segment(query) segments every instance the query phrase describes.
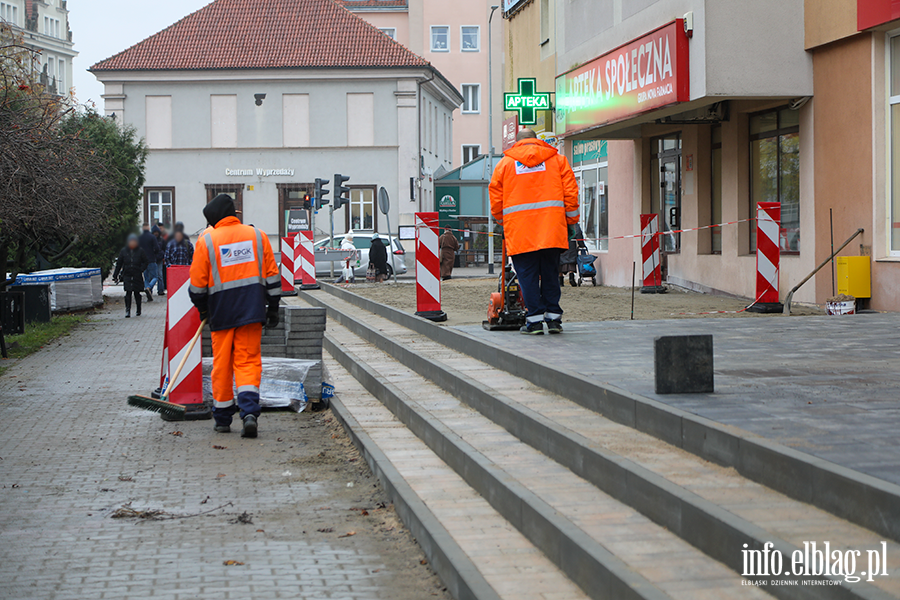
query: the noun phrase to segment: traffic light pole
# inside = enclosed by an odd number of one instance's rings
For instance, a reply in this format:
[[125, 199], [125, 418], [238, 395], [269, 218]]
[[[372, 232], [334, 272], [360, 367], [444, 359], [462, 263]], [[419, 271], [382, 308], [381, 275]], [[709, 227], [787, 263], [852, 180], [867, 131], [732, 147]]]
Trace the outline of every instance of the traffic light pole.
[[[329, 249], [334, 249], [334, 222], [333, 217], [334, 213], [334, 209], [333, 205], [329, 205], [330, 232], [330, 236]], [[334, 262], [330, 260], [330, 275], [333, 280], [334, 277]]]

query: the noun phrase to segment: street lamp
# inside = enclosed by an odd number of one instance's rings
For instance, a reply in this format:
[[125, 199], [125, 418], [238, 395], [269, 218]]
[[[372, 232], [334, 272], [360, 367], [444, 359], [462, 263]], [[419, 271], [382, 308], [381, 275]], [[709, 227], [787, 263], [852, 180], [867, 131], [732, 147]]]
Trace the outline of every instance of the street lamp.
[[[488, 23], [489, 42], [488, 47], [489, 77], [488, 87], [489, 93], [489, 121], [488, 125], [489, 133], [489, 145], [488, 172], [489, 179], [492, 175], [493, 169], [494, 146], [493, 143], [493, 89], [492, 66], [492, 29], [491, 25], [493, 14], [499, 8], [498, 4], [491, 7]], [[490, 206], [489, 192], [487, 205], [488, 213], [488, 274], [494, 274], [494, 243], [493, 232], [494, 226], [492, 212]]]

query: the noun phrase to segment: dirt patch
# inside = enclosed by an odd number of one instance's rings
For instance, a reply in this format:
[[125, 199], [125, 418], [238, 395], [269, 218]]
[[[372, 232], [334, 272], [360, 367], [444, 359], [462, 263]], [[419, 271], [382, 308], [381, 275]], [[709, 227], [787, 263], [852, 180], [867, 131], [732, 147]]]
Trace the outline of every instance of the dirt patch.
[[[634, 295], [634, 319], [639, 320], [676, 319], [706, 317], [742, 318], [782, 316], [740, 312], [749, 302], [745, 300], [691, 292], [670, 286], [667, 294], [640, 294], [639, 289]], [[571, 322], [586, 322], [628, 320], [631, 316], [631, 290], [623, 288], [582, 286], [573, 288], [567, 284], [563, 289], [561, 304], [565, 314], [564, 320]], [[490, 294], [497, 290], [497, 279], [456, 279], [442, 282], [442, 308], [448, 315], [447, 325], [466, 325], [479, 324], [485, 319]], [[350, 285], [349, 290], [374, 300], [408, 312], [415, 312], [415, 282], [402, 281], [398, 283]], [[794, 304], [791, 311], [795, 315], [820, 315], [825, 313], [818, 309]]]

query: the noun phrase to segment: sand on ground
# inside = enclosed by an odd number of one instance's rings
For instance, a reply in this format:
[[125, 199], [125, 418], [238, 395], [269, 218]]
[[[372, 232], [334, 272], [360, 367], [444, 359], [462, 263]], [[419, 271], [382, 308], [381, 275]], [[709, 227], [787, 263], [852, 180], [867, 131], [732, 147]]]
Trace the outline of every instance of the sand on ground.
[[[763, 314], [740, 311], [749, 304], [749, 300], [694, 292], [671, 286], [666, 294], [641, 294], [639, 289], [634, 293], [634, 319], [638, 320], [709, 317], [741, 318], [783, 318], [782, 314]], [[567, 283], [562, 292], [561, 306], [564, 312], [564, 321], [585, 322], [627, 320], [631, 318], [631, 289], [601, 286], [593, 287], [588, 283], [580, 287], [572, 287]], [[480, 324], [486, 317], [490, 294], [498, 289], [498, 278], [479, 278], [475, 279], [454, 279], [442, 282], [442, 308], [449, 317], [444, 324], [454, 326]], [[416, 311], [416, 287], [412, 280], [401, 280], [397, 283], [358, 283], [346, 286], [348, 290], [384, 304], [412, 313]], [[792, 307], [792, 315], [821, 315], [825, 312], [815, 307], [803, 306], [794, 303]]]

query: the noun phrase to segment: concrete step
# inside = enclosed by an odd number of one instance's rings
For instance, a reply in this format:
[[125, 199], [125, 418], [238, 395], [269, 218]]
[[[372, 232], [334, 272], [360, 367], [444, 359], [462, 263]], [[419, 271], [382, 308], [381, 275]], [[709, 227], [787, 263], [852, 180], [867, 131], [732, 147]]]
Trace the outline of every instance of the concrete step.
[[[642, 515], [666, 527], [710, 556], [727, 564], [735, 573], [742, 573], [741, 548], [744, 542], [756, 549], [769, 540], [786, 556], [806, 541], [831, 541], [833, 547], [863, 551], [880, 548], [881, 537], [871, 532], [739, 476], [734, 470], [725, 469], [665, 443], [655, 437], [631, 429], [514, 376], [501, 372], [464, 354], [452, 350], [410, 330], [370, 313], [361, 315], [357, 307], [329, 298], [332, 315], [403, 362], [479, 409], [499, 425], [615, 498], [639, 510]], [[827, 590], [818, 588], [814, 598], [851, 597], [879, 598], [900, 597], [898, 573], [893, 577], [880, 577], [869, 583], [853, 583]], [[779, 587], [769, 591], [783, 598], [808, 597], [809, 588]], [[888, 555], [896, 555], [898, 544], [888, 543]]]
[[418, 374], [340, 325], [332, 325], [327, 339], [333, 341], [336, 358], [444, 461], [449, 462], [460, 476], [533, 543], [591, 598], [612, 599], [747, 598], [770, 598], [762, 589], [741, 587], [741, 578], [721, 563], [711, 560], [676, 536], [525, 443]]
[[397, 510], [454, 598], [486, 600], [514, 599], [529, 600], [582, 600], [588, 597], [466, 482], [396, 418], [334, 359], [326, 355], [325, 362], [338, 393], [332, 402], [333, 411], [345, 425], [372, 469], [382, 482]]
[[351, 314], [376, 314], [417, 333], [423, 340], [428, 339], [481, 361], [498, 372], [506, 372], [570, 400], [615, 422], [646, 433], [713, 463], [736, 469], [744, 477], [802, 502], [808, 503], [895, 541], [900, 541], [900, 486], [767, 439], [730, 425], [725, 425], [690, 412], [618, 388], [562, 367], [549, 365], [451, 327], [438, 326], [426, 320], [373, 301], [338, 287], [326, 284], [315, 297], [324, 306], [333, 296], [353, 305]]

